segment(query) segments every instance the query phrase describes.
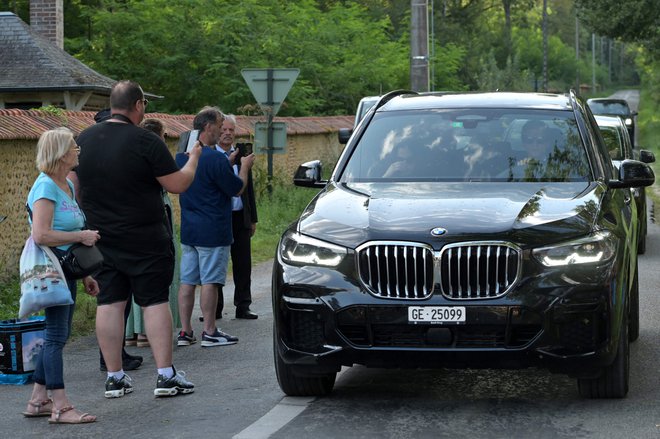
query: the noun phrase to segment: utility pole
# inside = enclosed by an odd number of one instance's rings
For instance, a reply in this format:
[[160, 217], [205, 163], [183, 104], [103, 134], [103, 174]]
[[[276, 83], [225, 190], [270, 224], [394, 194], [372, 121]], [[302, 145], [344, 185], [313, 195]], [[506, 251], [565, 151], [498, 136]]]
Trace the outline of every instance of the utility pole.
[[596, 91], [596, 59], [595, 54], [596, 38], [595, 33], [592, 33], [592, 93], [593, 95]]
[[547, 4], [547, 0], [543, 0], [542, 23], [543, 45], [543, 82], [542, 86], [543, 92], [548, 92], [548, 67], [547, 69], [548, 61], [548, 27]]
[[576, 66], [576, 92], [580, 94], [580, 86], [579, 67], [580, 63], [579, 52], [579, 20], [576, 11], [575, 24], [575, 44]]
[[429, 91], [429, 63], [428, 40], [428, 0], [411, 0], [411, 40], [410, 77], [411, 89], [415, 91]]

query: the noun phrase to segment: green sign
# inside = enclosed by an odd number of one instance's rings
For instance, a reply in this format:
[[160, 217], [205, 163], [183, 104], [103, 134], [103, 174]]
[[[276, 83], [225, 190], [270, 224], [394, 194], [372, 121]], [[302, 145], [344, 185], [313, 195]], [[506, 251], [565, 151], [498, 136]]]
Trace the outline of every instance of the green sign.
[[[287, 130], [286, 123], [282, 122], [272, 122], [273, 141], [271, 147], [273, 153], [284, 153], [286, 150]], [[254, 140], [256, 148], [254, 152], [263, 152], [268, 150], [268, 122], [255, 122], [255, 129]]]

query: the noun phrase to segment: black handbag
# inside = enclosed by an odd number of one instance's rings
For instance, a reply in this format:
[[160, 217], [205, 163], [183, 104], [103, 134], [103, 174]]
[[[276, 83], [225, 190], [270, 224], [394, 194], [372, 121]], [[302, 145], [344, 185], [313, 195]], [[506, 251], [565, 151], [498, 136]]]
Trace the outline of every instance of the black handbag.
[[[65, 251], [61, 250], [56, 247], [51, 247], [51, 249], [58, 259], [67, 279], [81, 279], [92, 274], [100, 269], [103, 264], [104, 260], [103, 256], [99, 249], [94, 245], [88, 246], [81, 243], [74, 243]], [[26, 208], [28, 212], [30, 219], [32, 219], [32, 211], [26, 202]]]
[[70, 246], [59, 259], [63, 270], [66, 277], [72, 279], [80, 279], [90, 275], [99, 270], [103, 264], [104, 260], [102, 253], [95, 245], [89, 246], [79, 243]]

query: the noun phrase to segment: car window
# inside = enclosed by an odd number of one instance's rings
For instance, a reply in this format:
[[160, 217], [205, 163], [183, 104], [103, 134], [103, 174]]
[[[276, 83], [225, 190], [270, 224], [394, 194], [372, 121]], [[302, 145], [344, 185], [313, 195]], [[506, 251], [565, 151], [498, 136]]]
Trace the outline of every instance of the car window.
[[340, 180], [345, 181], [486, 181], [587, 181], [590, 174], [587, 156], [579, 136], [573, 112], [480, 109], [476, 110], [439, 110], [384, 112], [376, 114], [360, 139], [341, 173]]
[[615, 127], [608, 126], [604, 127], [601, 126], [600, 128], [602, 136], [605, 142], [609, 155], [612, 160], [624, 160], [623, 152], [622, 140], [618, 131]]
[[598, 102], [590, 101], [588, 104], [593, 114], [604, 114], [613, 115], [628, 116], [630, 113], [629, 107], [623, 103], [615, 102]]

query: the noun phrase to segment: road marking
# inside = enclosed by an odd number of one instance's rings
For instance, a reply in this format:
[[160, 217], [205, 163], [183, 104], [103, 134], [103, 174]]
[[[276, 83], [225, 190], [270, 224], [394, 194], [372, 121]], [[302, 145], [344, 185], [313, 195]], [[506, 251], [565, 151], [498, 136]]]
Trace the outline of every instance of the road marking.
[[[274, 407], [267, 413], [259, 419], [233, 437], [232, 439], [267, 439], [296, 417], [306, 409], [308, 405], [317, 399], [316, 397], [292, 397], [286, 396]], [[342, 367], [336, 378], [335, 387], [343, 374], [350, 368], [348, 367]]]
[[233, 439], [266, 439], [276, 432], [304, 411], [309, 404], [317, 398], [314, 397], [284, 397], [275, 407], [255, 422], [233, 437]]

